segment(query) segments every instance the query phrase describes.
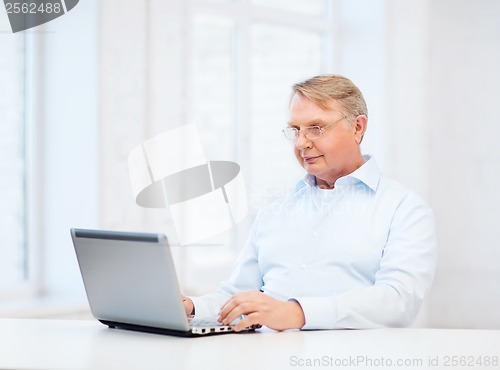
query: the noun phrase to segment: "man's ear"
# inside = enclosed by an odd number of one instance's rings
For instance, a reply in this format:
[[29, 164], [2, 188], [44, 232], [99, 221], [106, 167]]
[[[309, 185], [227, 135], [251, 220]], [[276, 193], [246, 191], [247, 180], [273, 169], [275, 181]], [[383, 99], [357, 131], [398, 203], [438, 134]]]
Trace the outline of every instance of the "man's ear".
[[355, 139], [359, 145], [362, 141], [367, 128], [367, 123], [368, 119], [366, 115], [358, 115], [355, 121], [353, 126]]

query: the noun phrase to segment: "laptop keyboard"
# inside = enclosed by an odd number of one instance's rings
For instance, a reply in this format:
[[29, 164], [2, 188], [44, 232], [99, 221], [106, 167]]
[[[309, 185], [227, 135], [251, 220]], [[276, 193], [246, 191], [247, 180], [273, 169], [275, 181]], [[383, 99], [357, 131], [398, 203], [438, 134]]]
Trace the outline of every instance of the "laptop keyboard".
[[196, 317], [192, 317], [188, 318], [188, 320], [191, 326], [218, 326], [222, 326], [223, 324], [217, 321], [217, 316], [211, 316], [209, 317], [202, 317], [200, 318]]

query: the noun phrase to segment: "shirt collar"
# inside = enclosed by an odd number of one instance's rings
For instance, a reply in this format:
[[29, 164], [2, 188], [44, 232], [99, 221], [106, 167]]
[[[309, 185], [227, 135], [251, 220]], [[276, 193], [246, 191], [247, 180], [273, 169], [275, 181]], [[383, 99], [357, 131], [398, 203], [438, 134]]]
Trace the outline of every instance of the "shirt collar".
[[[376, 191], [379, 183], [380, 177], [380, 172], [377, 164], [374, 158], [368, 155], [364, 155], [363, 158], [366, 162], [364, 164], [350, 174], [340, 178], [336, 181], [335, 185], [347, 185], [352, 184], [358, 182], [362, 182], [367, 186], [374, 191]], [[306, 174], [303, 179], [298, 182], [295, 188], [295, 192], [307, 185], [312, 186], [312, 187], [316, 186], [316, 177], [310, 174]]]

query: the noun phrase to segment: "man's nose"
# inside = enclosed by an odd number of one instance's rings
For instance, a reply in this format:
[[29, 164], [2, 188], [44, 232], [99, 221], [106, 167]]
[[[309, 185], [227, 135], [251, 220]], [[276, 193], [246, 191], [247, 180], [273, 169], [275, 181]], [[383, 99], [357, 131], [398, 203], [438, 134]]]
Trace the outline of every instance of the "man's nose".
[[303, 132], [299, 130], [298, 133], [298, 135], [295, 141], [295, 144], [296, 148], [300, 150], [311, 147], [312, 143], [310, 139], [307, 138]]

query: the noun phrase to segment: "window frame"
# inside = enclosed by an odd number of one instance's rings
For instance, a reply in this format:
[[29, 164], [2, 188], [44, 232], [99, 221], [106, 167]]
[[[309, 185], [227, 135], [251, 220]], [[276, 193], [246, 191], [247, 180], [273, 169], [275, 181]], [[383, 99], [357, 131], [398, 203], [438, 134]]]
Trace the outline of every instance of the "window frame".
[[19, 281], [0, 286], [0, 298], [6, 302], [35, 298], [41, 292], [40, 266], [40, 248], [37, 241], [41, 241], [40, 234], [41, 230], [38, 213], [41, 208], [40, 203], [43, 199], [41, 187], [34, 184], [41, 184], [40, 178], [41, 174], [39, 169], [42, 162], [41, 149], [41, 137], [38, 126], [35, 122], [40, 108], [36, 98], [37, 91], [40, 85], [41, 65], [34, 61], [39, 60], [41, 49], [34, 41], [37, 36], [33, 33], [26, 32], [23, 34], [24, 40], [24, 76], [23, 86], [24, 90], [23, 113], [23, 122], [24, 128], [23, 137], [24, 167], [23, 173], [24, 199], [23, 224], [24, 236], [24, 278]]
[[[206, 0], [189, 0], [187, 4], [187, 61], [191, 60], [189, 51], [193, 43], [192, 34], [194, 20], [197, 15], [201, 15], [227, 18], [235, 24], [236, 33], [233, 41], [234, 49], [234, 71], [235, 114], [234, 121], [236, 126], [234, 131], [235, 151], [234, 156], [243, 166], [250, 162], [251, 155], [250, 150], [241, 151], [237, 149], [243, 147], [241, 139], [250, 137], [251, 123], [251, 72], [251, 60], [250, 53], [252, 48], [251, 33], [251, 27], [257, 23], [269, 24], [294, 28], [301, 30], [321, 33], [322, 43], [321, 74], [338, 69], [340, 62], [339, 54], [340, 26], [340, 2], [336, 0], [323, 0], [325, 15], [319, 16], [305, 14], [252, 4], [250, 0], [240, 0], [224, 2], [217, 2]], [[252, 179], [253, 175], [246, 170], [245, 175]], [[186, 84], [191, 85], [191, 81], [187, 80]], [[193, 100], [188, 96], [188, 101]]]

